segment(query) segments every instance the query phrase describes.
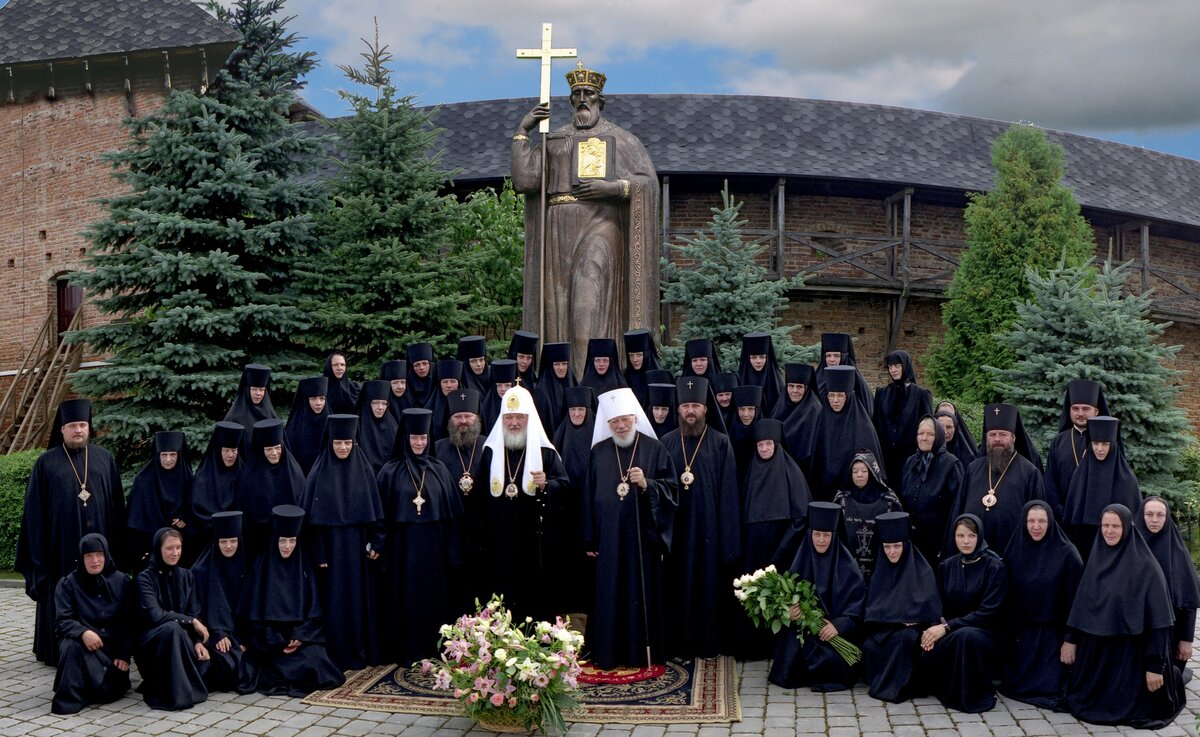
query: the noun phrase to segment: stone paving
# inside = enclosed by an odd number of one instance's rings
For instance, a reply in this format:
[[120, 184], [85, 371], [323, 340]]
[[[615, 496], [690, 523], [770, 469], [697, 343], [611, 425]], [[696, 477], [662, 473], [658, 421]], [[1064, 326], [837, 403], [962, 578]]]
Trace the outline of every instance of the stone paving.
[[[54, 669], [36, 662], [31, 654], [33, 606], [20, 588], [0, 588], [0, 735], [51, 737], [58, 735], [101, 735], [105, 737], [156, 735], [311, 737], [393, 735], [407, 737], [489, 736], [466, 719], [397, 714], [309, 706], [290, 698], [215, 693], [198, 708], [179, 712], [151, 711], [134, 692], [114, 704], [95, 707], [69, 718], [52, 715], [49, 710]], [[978, 715], [948, 711], [931, 698], [889, 705], [869, 697], [862, 686], [846, 692], [820, 694], [804, 689], [790, 691], [767, 684], [767, 663], [757, 662], [739, 666], [743, 720], [729, 725], [616, 725], [572, 724], [567, 737], [671, 737], [693, 735], [698, 737], [824, 735], [831, 737], [1024, 737], [1074, 737], [1125, 734], [1167, 737], [1196, 735], [1197, 713], [1200, 709], [1200, 677], [1188, 684], [1188, 706], [1173, 725], [1156, 732], [1083, 724], [1069, 715], [1052, 713], [1002, 698], [994, 711]], [[1200, 663], [1194, 660], [1192, 667], [1200, 673]]]

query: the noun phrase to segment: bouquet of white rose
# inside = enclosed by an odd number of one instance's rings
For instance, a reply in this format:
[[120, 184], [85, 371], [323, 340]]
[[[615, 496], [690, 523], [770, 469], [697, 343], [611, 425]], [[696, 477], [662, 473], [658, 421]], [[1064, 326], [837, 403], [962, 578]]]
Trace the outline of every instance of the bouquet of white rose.
[[[779, 573], [773, 565], [735, 579], [733, 583], [734, 593], [756, 626], [770, 628], [774, 634], [786, 626], [797, 625], [797, 639], [803, 641], [805, 633], [817, 635], [825, 625], [826, 620], [813, 584], [791, 573]], [[828, 644], [850, 665], [856, 664], [862, 657], [861, 649], [839, 635], [829, 640]], [[791, 613], [793, 605], [798, 608], [800, 616], [793, 620]]]

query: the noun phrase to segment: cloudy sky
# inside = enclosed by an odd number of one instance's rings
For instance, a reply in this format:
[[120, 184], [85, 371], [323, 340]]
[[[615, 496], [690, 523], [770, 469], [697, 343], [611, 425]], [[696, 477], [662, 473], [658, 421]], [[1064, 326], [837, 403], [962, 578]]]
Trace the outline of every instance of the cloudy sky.
[[[289, 0], [286, 7], [306, 47], [317, 51], [323, 66], [310, 77], [306, 97], [327, 115], [346, 111], [336, 91], [345, 85], [336, 65], [357, 62], [363, 37], [374, 34], [372, 19], [378, 17], [380, 36], [394, 54], [396, 87], [426, 104], [537, 95], [539, 64], [515, 58], [515, 48], [540, 46], [541, 22], [553, 22], [555, 47], [576, 47], [583, 61], [609, 75], [606, 93], [718, 93], [793, 96], [895, 105], [1033, 123], [1200, 159], [1200, 3], [1196, 0], [845, 0], [594, 0], [590, 2], [527, 0], [517, 3], [480, 0]], [[566, 94], [562, 76], [573, 63], [555, 61], [554, 95]]]

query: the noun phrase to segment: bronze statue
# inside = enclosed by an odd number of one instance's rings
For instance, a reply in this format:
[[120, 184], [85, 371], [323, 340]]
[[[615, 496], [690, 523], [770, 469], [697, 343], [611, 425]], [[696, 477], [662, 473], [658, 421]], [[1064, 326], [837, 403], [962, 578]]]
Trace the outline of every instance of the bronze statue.
[[[586, 354], [586, 343], [590, 337], [616, 337], [633, 328], [659, 329], [659, 283], [660, 235], [658, 213], [660, 192], [656, 171], [643, 145], [633, 134], [603, 118], [605, 75], [581, 67], [567, 74], [573, 121], [543, 136], [536, 146], [529, 135], [550, 113], [549, 104], [539, 104], [523, 117], [512, 144], [512, 179], [515, 190], [526, 194], [524, 327], [539, 332], [545, 342], [570, 342], [577, 368]], [[539, 193], [546, 170], [545, 253], [543, 270], [540, 226], [543, 221]], [[550, 153], [544, 170], [541, 156], [543, 145]]]

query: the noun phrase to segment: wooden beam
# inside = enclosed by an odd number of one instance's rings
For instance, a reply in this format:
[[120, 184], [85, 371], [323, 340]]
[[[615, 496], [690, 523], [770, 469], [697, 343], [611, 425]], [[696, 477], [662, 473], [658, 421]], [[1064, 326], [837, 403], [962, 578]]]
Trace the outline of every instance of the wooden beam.
[[785, 248], [785, 239], [784, 235], [785, 227], [786, 180], [782, 177], [777, 180], [776, 189], [776, 207], [775, 211], [777, 235], [776, 239], [775, 262], [775, 272], [784, 279]]
[[[663, 176], [661, 188], [662, 212], [661, 231], [662, 235], [661, 246], [661, 256], [665, 259], [669, 259], [672, 229], [670, 223], [671, 214], [670, 176]], [[662, 299], [661, 278], [660, 279], [660, 310], [663, 326], [662, 341], [664, 345], [671, 344], [671, 306], [669, 302]]]
[[1142, 293], [1149, 291], [1150, 286], [1149, 279], [1150, 273], [1149, 266], [1150, 262], [1149, 243], [1149, 221], [1143, 221], [1140, 227], [1141, 243], [1142, 273]]

